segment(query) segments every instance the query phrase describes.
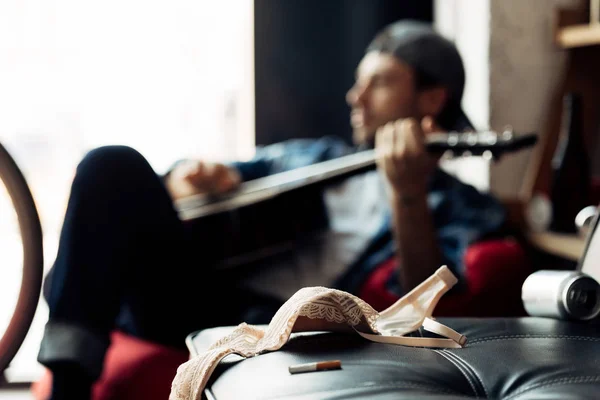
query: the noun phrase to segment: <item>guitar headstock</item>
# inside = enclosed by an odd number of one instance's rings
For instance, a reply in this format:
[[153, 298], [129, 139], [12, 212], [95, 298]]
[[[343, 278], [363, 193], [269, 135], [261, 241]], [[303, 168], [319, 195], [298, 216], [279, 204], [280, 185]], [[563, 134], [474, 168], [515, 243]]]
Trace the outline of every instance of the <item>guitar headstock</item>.
[[534, 146], [537, 142], [537, 133], [516, 134], [508, 129], [502, 132], [491, 131], [463, 132], [434, 133], [427, 136], [427, 148], [431, 151], [438, 153], [443, 153], [447, 157], [478, 156], [482, 156], [489, 159], [498, 160], [503, 154], [514, 152]]

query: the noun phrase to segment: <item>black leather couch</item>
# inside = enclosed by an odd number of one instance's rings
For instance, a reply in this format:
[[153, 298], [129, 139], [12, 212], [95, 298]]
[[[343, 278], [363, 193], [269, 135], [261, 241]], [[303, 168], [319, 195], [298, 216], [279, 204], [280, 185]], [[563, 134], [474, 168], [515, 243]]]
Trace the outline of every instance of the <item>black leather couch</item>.
[[[310, 400], [357, 399], [393, 400], [408, 399], [458, 399], [477, 398], [511, 400], [559, 400], [600, 399], [600, 317], [591, 322], [570, 322], [547, 318], [524, 317], [520, 318], [439, 318], [440, 322], [467, 336], [469, 342], [461, 349], [418, 348], [376, 343], [364, 339], [357, 334], [344, 334], [328, 332], [293, 334], [288, 343], [278, 351], [243, 360], [237, 356], [228, 356], [217, 367], [206, 386], [205, 397], [212, 400], [254, 399]], [[598, 212], [590, 226], [584, 252], [576, 268], [600, 281], [600, 214]], [[187, 337], [187, 345], [192, 355], [202, 352], [217, 340], [230, 332], [234, 327], [220, 327], [192, 333]], [[342, 369], [296, 374], [289, 374], [289, 365], [330, 360], [341, 360]], [[413, 335], [426, 335], [421, 329]]]
[[[469, 337], [465, 348], [447, 350], [398, 346], [374, 343], [352, 334], [325, 333], [295, 334], [281, 350], [244, 360], [236, 356], [230, 356], [221, 362], [205, 389], [205, 398], [218, 400], [245, 399], [272, 399], [297, 400], [320, 399], [374, 399], [378, 400], [421, 399], [457, 399], [476, 398], [513, 400], [552, 399], [600, 399], [600, 324], [568, 322], [551, 319], [527, 317], [504, 319], [463, 319], [457, 318], [439, 319], [444, 323]], [[221, 327], [193, 333], [187, 339], [192, 354], [202, 351], [216, 340], [230, 331], [234, 327]], [[288, 371], [289, 365], [337, 359], [342, 362], [342, 369], [291, 375]]]

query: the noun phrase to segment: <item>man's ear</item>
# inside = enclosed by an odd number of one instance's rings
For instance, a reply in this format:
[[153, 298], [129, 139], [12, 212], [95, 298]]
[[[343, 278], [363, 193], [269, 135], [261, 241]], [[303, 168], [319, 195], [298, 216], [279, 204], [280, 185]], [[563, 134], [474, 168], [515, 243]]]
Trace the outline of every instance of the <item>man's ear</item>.
[[419, 92], [417, 100], [417, 106], [420, 114], [425, 115], [438, 116], [441, 112], [446, 104], [448, 99], [448, 88], [441, 86], [424, 89]]

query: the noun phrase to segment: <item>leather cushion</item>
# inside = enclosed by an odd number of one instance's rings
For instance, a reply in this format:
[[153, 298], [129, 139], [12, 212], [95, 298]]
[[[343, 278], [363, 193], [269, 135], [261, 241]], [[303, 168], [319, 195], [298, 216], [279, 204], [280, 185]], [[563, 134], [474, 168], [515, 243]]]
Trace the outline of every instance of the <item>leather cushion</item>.
[[[486, 398], [519, 400], [532, 399], [600, 399], [600, 328], [598, 324], [565, 322], [549, 319], [528, 317], [511, 319], [439, 319], [444, 323], [466, 335], [469, 340], [465, 348], [448, 350], [410, 347], [373, 343], [353, 334], [319, 333], [295, 335], [281, 350], [245, 360], [233, 355], [224, 360], [215, 371], [207, 387], [208, 396], [217, 400], [240, 399], [284, 399], [288, 400], [358, 398], [381, 399], [441, 399]], [[190, 335], [188, 342], [192, 353], [200, 351], [231, 330], [231, 326], [206, 330]], [[288, 365], [326, 360], [340, 359], [343, 369], [291, 375], [288, 371]]]

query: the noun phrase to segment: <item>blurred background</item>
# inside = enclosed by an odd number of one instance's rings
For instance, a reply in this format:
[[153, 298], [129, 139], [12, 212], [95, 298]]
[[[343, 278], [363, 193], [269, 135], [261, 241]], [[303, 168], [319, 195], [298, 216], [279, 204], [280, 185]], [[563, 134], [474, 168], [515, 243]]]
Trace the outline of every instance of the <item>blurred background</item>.
[[[0, 142], [11, 152], [29, 181], [42, 221], [47, 269], [53, 261], [74, 168], [83, 155], [94, 147], [111, 144], [129, 145], [141, 151], [160, 174], [180, 158], [193, 157], [214, 160], [245, 159], [251, 157], [256, 147], [294, 137], [316, 137], [333, 134], [351, 140], [346, 92], [353, 83], [355, 70], [368, 42], [381, 27], [395, 20], [409, 18], [430, 22], [457, 45], [465, 61], [467, 80], [463, 106], [478, 129], [502, 129], [509, 124], [517, 132], [540, 132], [541, 148], [507, 156], [498, 163], [473, 158], [447, 166], [482, 190], [490, 190], [504, 199], [529, 199], [538, 192], [549, 196], [549, 160], [559, 137], [556, 117], [560, 117], [560, 104], [571, 66], [569, 47], [556, 42], [557, 10], [563, 7], [586, 11], [586, 0], [222, 0], [212, 2], [192, 0], [108, 0], [88, 3], [78, 0], [0, 0]], [[12, 312], [20, 278], [20, 256], [11, 207], [0, 186], [0, 266], [0, 333]], [[42, 300], [32, 329], [13, 365], [13, 374], [35, 373], [35, 360], [47, 310]], [[586, 145], [594, 172], [598, 169], [595, 135], [586, 133]], [[586, 121], [586, 132], [598, 132], [598, 123]], [[598, 88], [597, 83], [582, 82], [578, 85]], [[597, 104], [586, 102], [588, 114]]]
[[[349, 112], [343, 97], [353, 82], [355, 69], [369, 40], [384, 24], [406, 17], [432, 22], [432, 1], [386, 0], [228, 0], [220, 2], [113, 0], [95, 4], [73, 0], [0, 0], [0, 140], [19, 164], [33, 192], [43, 227], [46, 270], [53, 262], [74, 169], [86, 152], [100, 145], [125, 144], [140, 150], [160, 174], [180, 158], [193, 157], [215, 160], [245, 159], [252, 156], [255, 144], [266, 144], [292, 137], [315, 137], [332, 133], [350, 139]], [[0, 283], [0, 333], [5, 329], [14, 310], [21, 279], [22, 253], [17, 223], [4, 187], [0, 185], [2, 279]], [[35, 359], [48, 307], [42, 299], [33, 326], [9, 373], [27, 375], [35, 363]]]

